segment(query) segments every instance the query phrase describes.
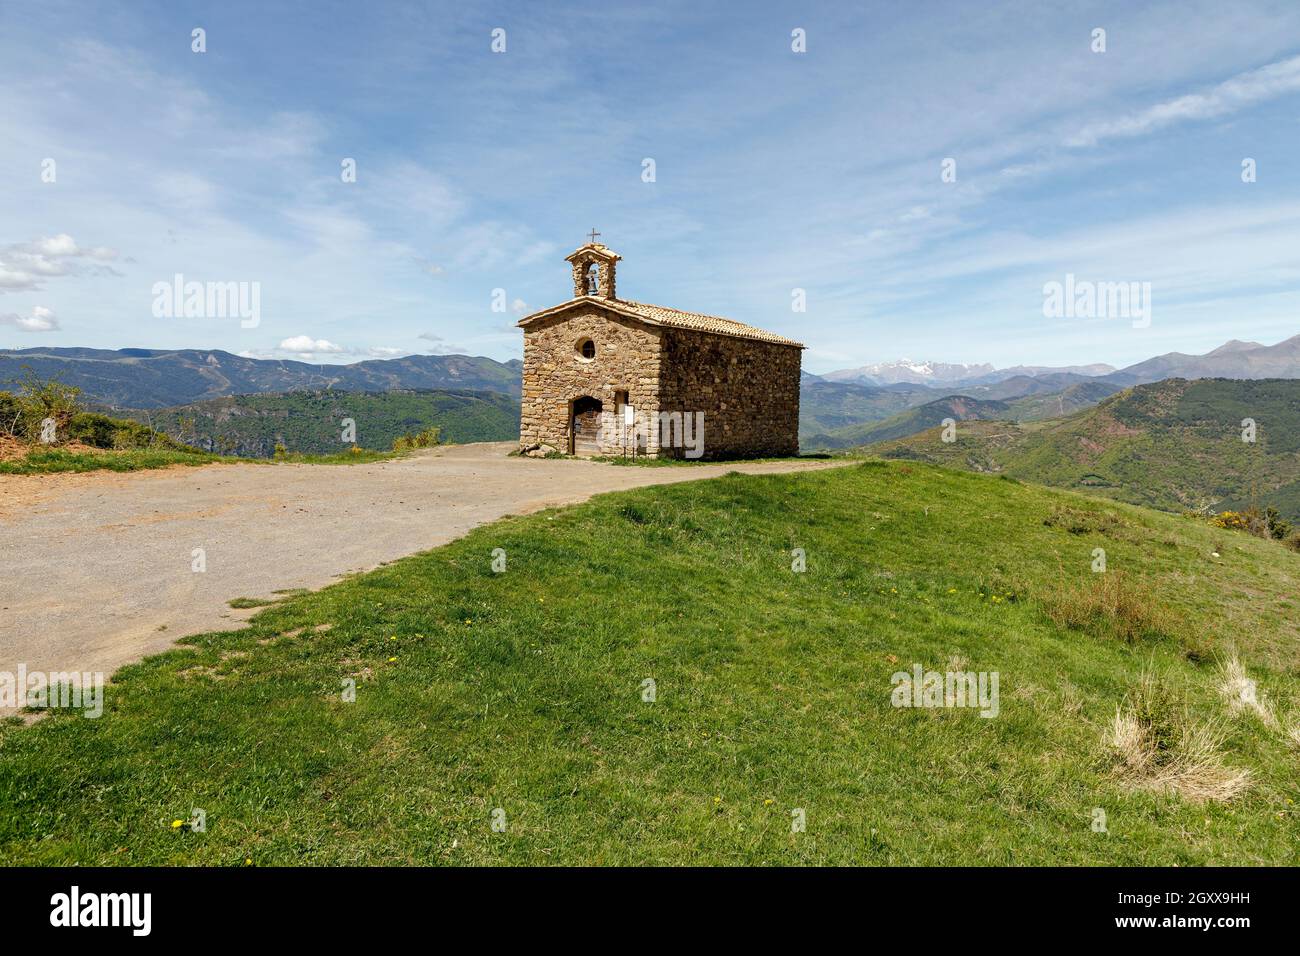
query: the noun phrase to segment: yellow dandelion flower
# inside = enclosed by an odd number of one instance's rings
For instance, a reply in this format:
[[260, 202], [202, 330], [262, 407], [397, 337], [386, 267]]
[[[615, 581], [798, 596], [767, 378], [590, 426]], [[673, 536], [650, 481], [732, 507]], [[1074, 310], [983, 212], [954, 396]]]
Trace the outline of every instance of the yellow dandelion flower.
[[184, 820], [177, 819], [172, 821], [171, 828], [176, 829], [182, 827], [184, 824]]

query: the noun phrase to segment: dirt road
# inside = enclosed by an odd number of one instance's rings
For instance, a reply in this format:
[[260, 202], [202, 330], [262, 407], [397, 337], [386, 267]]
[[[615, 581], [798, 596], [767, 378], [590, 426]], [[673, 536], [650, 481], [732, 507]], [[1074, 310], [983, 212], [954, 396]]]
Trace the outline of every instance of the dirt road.
[[[253, 611], [235, 612], [227, 604], [236, 597], [270, 597], [275, 590], [322, 587], [348, 572], [369, 570], [386, 561], [441, 545], [499, 517], [580, 501], [601, 492], [714, 477], [730, 472], [773, 473], [833, 466], [834, 461], [656, 467], [620, 467], [588, 461], [510, 458], [514, 442], [438, 448], [403, 459], [363, 466], [227, 464], [130, 473], [0, 477], [0, 672], [13, 672], [21, 661], [30, 670], [110, 673], [120, 665], [164, 649], [187, 634], [238, 627]], [[207, 571], [193, 571], [195, 549], [202, 549]]]

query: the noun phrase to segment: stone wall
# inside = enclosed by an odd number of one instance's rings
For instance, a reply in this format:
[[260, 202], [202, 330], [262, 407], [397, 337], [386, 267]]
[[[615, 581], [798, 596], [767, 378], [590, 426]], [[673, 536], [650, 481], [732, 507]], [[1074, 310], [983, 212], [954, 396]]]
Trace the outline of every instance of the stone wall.
[[[660, 412], [703, 413], [703, 459], [797, 455], [801, 351], [798, 347], [678, 329], [665, 329], [660, 400]], [[663, 448], [663, 456], [684, 457], [683, 448]], [[669, 444], [667, 436], [660, 436], [661, 445]]]
[[[587, 394], [603, 402], [601, 453], [617, 456], [635, 451], [631, 430], [623, 428], [615, 407], [615, 394], [624, 390], [637, 414], [656, 414], [659, 403], [659, 380], [662, 350], [662, 331], [608, 312], [595, 305], [538, 322], [525, 330], [520, 447], [546, 446], [567, 454], [570, 449], [571, 409], [573, 400]], [[588, 362], [580, 357], [577, 344], [589, 337], [596, 346], [596, 357]], [[651, 434], [640, 452], [654, 456], [658, 450], [657, 435]]]

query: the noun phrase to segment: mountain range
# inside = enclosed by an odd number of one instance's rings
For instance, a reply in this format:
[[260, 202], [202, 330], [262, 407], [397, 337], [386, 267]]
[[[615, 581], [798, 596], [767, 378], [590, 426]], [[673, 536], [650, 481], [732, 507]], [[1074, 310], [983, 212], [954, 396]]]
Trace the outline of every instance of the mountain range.
[[331, 454], [346, 449], [344, 422], [352, 421], [354, 434], [348, 439], [363, 449], [387, 450], [397, 438], [437, 426], [441, 441], [456, 443], [511, 440], [519, 434], [519, 405], [513, 397], [500, 392], [392, 389], [379, 392], [327, 389], [272, 393], [260, 393], [207, 399], [172, 408], [123, 410], [117, 413], [205, 451], [249, 457], [269, 458], [280, 444], [290, 453]]
[[1300, 334], [1271, 346], [1233, 340], [1203, 355], [1170, 352], [1131, 366], [1105, 377], [1124, 385], [1144, 384], [1171, 378], [1228, 378], [1237, 379], [1300, 378]]
[[[1063, 417], [1100, 401], [1124, 388], [1171, 378], [1300, 378], [1300, 339], [1299, 335], [1273, 345], [1233, 340], [1201, 356], [1172, 352], [1117, 370], [1107, 365], [994, 367], [990, 365], [928, 362], [891, 362], [817, 375], [803, 373], [801, 384], [800, 441], [805, 450], [851, 447], [914, 433], [946, 418], [1033, 421]], [[521, 389], [521, 362], [460, 355], [415, 355], [343, 365], [319, 365], [290, 360], [256, 359], [219, 350], [35, 348], [0, 352], [0, 390], [12, 389], [23, 379], [25, 365], [39, 377], [81, 387], [85, 400], [112, 409], [165, 409], [236, 395], [309, 391], [468, 390], [501, 393], [517, 400]]]
[[[1125, 388], [1172, 378], [1300, 378], [1300, 339], [1300, 334], [1272, 346], [1233, 340], [1201, 356], [1172, 352], [1117, 370], [1104, 364], [1061, 367], [1023, 366], [996, 369], [986, 365], [898, 362], [841, 370], [821, 376], [805, 374], [801, 394], [800, 446], [806, 451], [850, 448], [910, 435], [951, 418], [957, 421], [988, 420], [1027, 422], [1064, 417], [1092, 405]], [[887, 381], [900, 378], [926, 381]]]
[[[1285, 518], [1300, 523], [1300, 379], [1187, 379], [1176, 378], [1134, 386], [1066, 417], [1048, 421], [959, 421], [947, 442], [934, 421], [908, 435], [883, 435], [866, 449], [883, 457], [923, 460], [961, 469], [996, 473], [1171, 511], [1241, 509], [1252, 505], [1276, 507]], [[1243, 420], [1255, 422], [1254, 440], [1244, 440]]]
[[1101, 364], [1061, 367], [1021, 366], [999, 369], [990, 364], [961, 364], [901, 359], [900, 360], [829, 372], [819, 377], [829, 381], [873, 385], [888, 385], [902, 383], [934, 385], [993, 383], [1014, 377], [1030, 377], [1052, 373], [1065, 373], [1083, 376], [1099, 376], [1117, 371], [1112, 366]]
[[1099, 364], [1060, 367], [1020, 366], [998, 369], [986, 363], [976, 365], [901, 360], [829, 372], [818, 377], [828, 381], [872, 385], [887, 385], [901, 382], [941, 386], [968, 386], [997, 383], [1014, 378], [1071, 375], [1080, 378], [1100, 378], [1124, 386], [1147, 383], [1169, 378], [1238, 378], [1243, 379], [1300, 377], [1300, 334], [1271, 346], [1237, 340], [1232, 340], [1203, 355], [1170, 352], [1118, 370], [1109, 365]]
[[0, 390], [13, 389], [23, 378], [26, 365], [42, 380], [54, 379], [81, 388], [85, 398], [111, 408], [165, 408], [231, 395], [308, 390], [381, 391], [392, 389], [440, 389], [494, 391], [517, 397], [521, 394], [521, 361], [513, 360], [503, 363], [488, 358], [459, 355], [412, 355], [399, 358], [369, 360], [347, 365], [312, 364], [299, 361], [249, 358], [220, 350], [191, 349], [177, 350], [138, 349], [37, 348], [20, 350], [0, 350]]

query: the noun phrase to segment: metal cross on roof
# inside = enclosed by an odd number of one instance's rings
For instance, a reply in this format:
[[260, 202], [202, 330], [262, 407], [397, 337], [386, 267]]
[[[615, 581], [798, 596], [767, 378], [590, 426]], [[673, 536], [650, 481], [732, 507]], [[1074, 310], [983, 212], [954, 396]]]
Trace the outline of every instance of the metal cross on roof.
[[592, 244], [595, 244], [596, 237], [600, 236], [602, 234], [598, 232], [593, 228], [590, 234], [590, 240]]

